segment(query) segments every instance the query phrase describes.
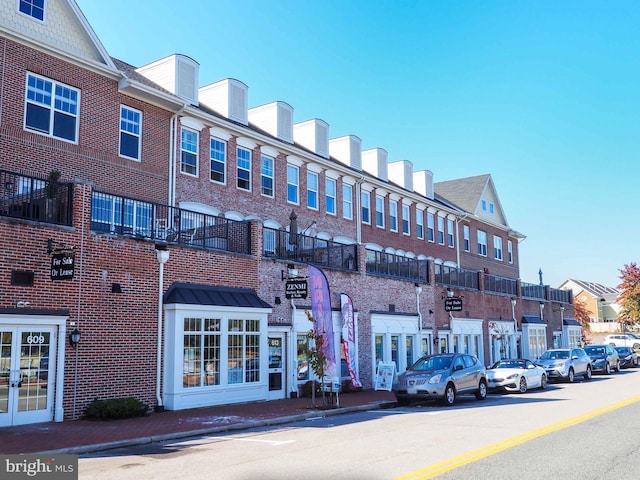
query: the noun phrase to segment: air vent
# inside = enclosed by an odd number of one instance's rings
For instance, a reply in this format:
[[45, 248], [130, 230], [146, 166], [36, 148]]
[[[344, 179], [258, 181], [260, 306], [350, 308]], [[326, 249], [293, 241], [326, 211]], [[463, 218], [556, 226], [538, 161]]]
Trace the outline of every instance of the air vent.
[[34, 283], [34, 273], [31, 271], [24, 271], [12, 270], [11, 275], [11, 285], [18, 286], [27, 286], [32, 287]]

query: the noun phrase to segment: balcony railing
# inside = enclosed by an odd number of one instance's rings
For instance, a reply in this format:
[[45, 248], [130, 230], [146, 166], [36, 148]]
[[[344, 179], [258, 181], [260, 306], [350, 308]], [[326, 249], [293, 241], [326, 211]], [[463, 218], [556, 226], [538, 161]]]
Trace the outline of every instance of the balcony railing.
[[102, 192], [92, 191], [91, 229], [97, 231], [183, 245], [223, 250], [238, 253], [250, 254], [250, 222], [233, 220], [169, 206], [114, 195]]
[[366, 273], [370, 275], [382, 276], [401, 279], [416, 282], [425, 283], [429, 283], [428, 266], [428, 260], [416, 259], [390, 253], [372, 250], [366, 250]]
[[24, 219], [62, 225], [72, 225], [72, 184], [64, 183], [20, 174], [3, 170], [0, 170], [0, 216]]
[[550, 288], [550, 296], [549, 300], [559, 302], [566, 303], [570, 303], [571, 296], [572, 292], [569, 290], [565, 290]]
[[521, 283], [521, 291], [522, 297], [545, 300], [545, 285], [540, 285], [525, 283]]
[[501, 293], [513, 296], [517, 296], [517, 281], [514, 279], [485, 274], [484, 279], [484, 290], [490, 292]]
[[265, 227], [263, 228], [264, 246], [263, 253], [265, 257], [269, 257], [296, 262], [307, 263], [326, 268], [353, 271], [358, 271], [357, 256], [357, 245], [353, 244], [348, 245], [301, 234], [290, 234], [286, 231]]
[[451, 267], [440, 264], [435, 264], [435, 270], [436, 284], [473, 289], [479, 289], [478, 280], [478, 272], [474, 271], [459, 269], [455, 267]]

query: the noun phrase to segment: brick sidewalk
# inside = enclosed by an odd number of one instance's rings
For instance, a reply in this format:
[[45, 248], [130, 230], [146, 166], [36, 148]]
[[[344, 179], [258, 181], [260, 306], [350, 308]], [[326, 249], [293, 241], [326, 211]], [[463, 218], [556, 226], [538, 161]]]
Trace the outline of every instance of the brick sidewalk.
[[339, 407], [324, 408], [321, 398], [316, 399], [315, 409], [311, 398], [300, 398], [210, 407], [177, 411], [154, 412], [145, 417], [106, 421], [81, 419], [73, 421], [55, 422], [0, 428], [0, 453], [7, 454], [51, 452], [66, 453], [84, 453], [134, 444], [139, 444], [185, 437], [268, 424], [281, 423], [319, 414], [330, 415], [361, 409], [375, 409], [395, 404], [396, 400], [394, 394], [386, 391], [365, 390], [356, 392], [344, 393], [339, 396]]

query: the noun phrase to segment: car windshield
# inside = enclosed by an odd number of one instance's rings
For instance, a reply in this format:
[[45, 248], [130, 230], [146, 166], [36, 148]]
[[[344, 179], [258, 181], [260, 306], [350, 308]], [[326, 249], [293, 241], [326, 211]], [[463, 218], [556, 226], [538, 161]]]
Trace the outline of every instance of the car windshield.
[[410, 369], [416, 371], [437, 370], [441, 370], [450, 368], [452, 360], [452, 357], [446, 356], [433, 356], [429, 357], [424, 357], [418, 360]]
[[603, 355], [607, 352], [605, 352], [605, 347], [599, 346], [588, 346], [583, 349], [585, 350], [587, 354], [592, 355]]
[[521, 369], [525, 368], [525, 362], [520, 360], [501, 360], [497, 362], [490, 368], [494, 369], [503, 368], [521, 368]]
[[614, 347], [616, 351], [617, 351], [620, 353], [630, 353], [631, 348], [629, 347]]
[[548, 351], [543, 354], [540, 358], [542, 360], [569, 359], [569, 352], [564, 350], [560, 350], [558, 351]]

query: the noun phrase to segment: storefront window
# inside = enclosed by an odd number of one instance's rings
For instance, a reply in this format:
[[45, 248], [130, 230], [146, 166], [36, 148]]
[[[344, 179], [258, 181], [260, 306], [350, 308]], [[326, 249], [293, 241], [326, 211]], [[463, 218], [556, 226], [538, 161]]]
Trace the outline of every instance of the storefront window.
[[300, 381], [309, 380], [309, 358], [308, 354], [309, 350], [309, 338], [305, 335], [297, 335], [297, 379]]
[[183, 387], [188, 388], [215, 385], [220, 385], [220, 319], [185, 318], [184, 323], [183, 362]]
[[229, 319], [228, 324], [229, 335], [228, 336], [228, 384], [237, 384], [247, 382], [258, 382], [260, 379], [260, 336], [259, 334], [260, 322], [255, 320]]
[[375, 338], [375, 358], [376, 356], [375, 364], [376, 369], [378, 365], [378, 364], [384, 360], [383, 335], [376, 335]]

